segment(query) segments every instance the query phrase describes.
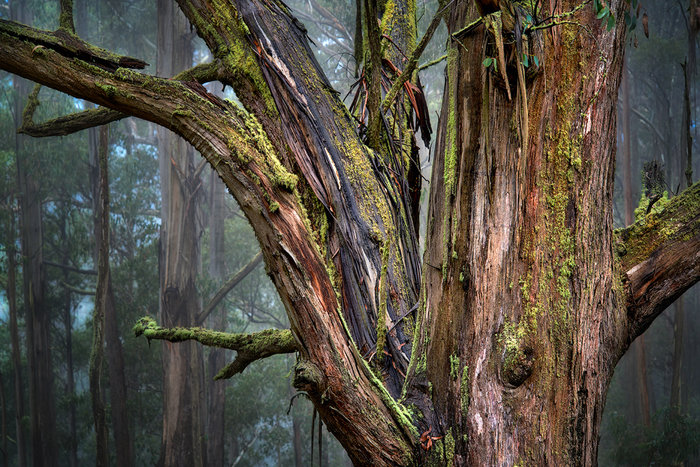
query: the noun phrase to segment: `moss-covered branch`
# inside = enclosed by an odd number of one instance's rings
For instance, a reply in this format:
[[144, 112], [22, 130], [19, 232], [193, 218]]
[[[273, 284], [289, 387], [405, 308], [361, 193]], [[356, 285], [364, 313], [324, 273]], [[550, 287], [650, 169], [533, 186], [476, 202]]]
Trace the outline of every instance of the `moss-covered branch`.
[[149, 64], [136, 58], [115, 54], [89, 44], [67, 30], [61, 29], [51, 32], [29, 27], [12, 21], [0, 20], [0, 33], [34, 44], [34, 53], [40, 54], [42, 48], [51, 49], [69, 59], [79, 59], [105, 70], [114, 71], [121, 67], [126, 68], [143, 69]]
[[[40, 103], [37, 96], [38, 92], [33, 92], [23, 115], [23, 122], [18, 132], [34, 137], [65, 136], [82, 130], [99, 126], [123, 119], [130, 116], [120, 111], [102, 107], [87, 110], [63, 116], [38, 124], [33, 123], [33, 116]], [[197, 65], [176, 75], [172, 80], [183, 81], [193, 81], [204, 83], [212, 81], [217, 78], [220, 63], [218, 60], [210, 63]]]
[[237, 351], [237, 357], [217, 374], [215, 379], [225, 379], [242, 372], [251, 362], [274, 355], [297, 352], [298, 348], [297, 343], [290, 330], [284, 330], [270, 329], [255, 333], [246, 334], [240, 333], [229, 333], [209, 330], [198, 327], [186, 328], [179, 327], [169, 328], [160, 327], [151, 317], [143, 317], [133, 328], [136, 337], [143, 335], [150, 341], [151, 339], [164, 340], [171, 342], [180, 342], [190, 340], [194, 340], [204, 345]]
[[640, 218], [631, 226], [617, 233], [617, 252], [620, 259], [621, 271], [628, 288], [628, 308], [631, 319], [630, 327], [632, 339], [644, 331], [658, 314], [700, 279], [700, 183], [696, 183], [681, 194], [668, 201], [656, 203], [649, 213]]

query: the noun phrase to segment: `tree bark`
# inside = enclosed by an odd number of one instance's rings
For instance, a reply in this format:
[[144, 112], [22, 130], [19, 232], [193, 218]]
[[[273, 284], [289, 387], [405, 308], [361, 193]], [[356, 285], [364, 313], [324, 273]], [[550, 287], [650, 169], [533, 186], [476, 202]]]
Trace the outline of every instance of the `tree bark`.
[[[40, 186], [34, 175], [33, 168], [39, 163], [26, 137], [16, 134], [15, 145], [18, 183], [20, 198], [21, 228], [21, 245], [25, 318], [27, 337], [27, 356], [29, 372], [29, 408], [31, 420], [31, 447], [33, 465], [49, 466], [56, 465], [58, 459], [54, 434], [55, 430], [55, 412], [53, 390], [53, 370], [50, 333], [51, 318], [44, 296], [45, 278], [43, 266], [42, 239], [42, 219]], [[16, 95], [14, 108], [17, 121], [23, 112], [25, 96], [29, 95], [29, 83], [23, 80], [16, 80], [14, 85]], [[32, 18], [26, 6], [19, 2], [12, 2], [13, 17], [30, 24]]]
[[[135, 114], [175, 130], [202, 152], [235, 196], [260, 240], [266, 266], [286, 308], [298, 357], [294, 385], [308, 394], [322, 418], [358, 465], [407, 465], [434, 462], [457, 465], [505, 464], [594, 465], [605, 393], [615, 364], [630, 344], [666, 306], [700, 278], [700, 185], [696, 185], [620, 232], [612, 231], [612, 205], [616, 107], [625, 28], [606, 29], [589, 2], [558, 1], [548, 28], [543, 25], [529, 31], [527, 52], [542, 63], [525, 74], [514, 59], [505, 69], [515, 85], [510, 102], [498, 76], [482, 64], [495, 54], [493, 32], [486, 32], [471, 2], [452, 3], [446, 15], [450, 34], [465, 29], [449, 42], [446, 93], [436, 146], [427, 241], [422, 280], [407, 196], [400, 179], [401, 163], [367, 148], [355, 129], [356, 124], [322, 75], [298, 23], [284, 6], [269, 0], [234, 2], [180, 0], [180, 6], [222, 65], [218, 79], [234, 88], [246, 111], [213, 96], [194, 83], [148, 77], [116, 65], [120, 57], [99, 58], [100, 70], [85, 67], [73, 52], [55, 45], [55, 37], [1, 22], [0, 62], [4, 68], [123, 112]], [[227, 338], [201, 330], [161, 329], [149, 320], [138, 327], [148, 338], [199, 339], [211, 345]], [[383, 348], [389, 368], [377, 376], [366, 362]], [[606, 2], [617, 19], [623, 16], [625, 1]], [[503, 32], [510, 39], [514, 26], [504, 21]], [[506, 56], [517, 56], [508, 40]], [[39, 36], [43, 49], [34, 50]]]
[[[92, 171], [94, 215], [94, 232], [98, 261], [98, 274], [93, 315], [93, 332], [89, 371], [89, 381], [96, 438], [96, 466], [105, 466], [109, 463], [108, 440], [108, 431], [102, 381], [102, 375], [104, 364], [104, 339], [105, 314], [108, 300], [110, 268], [109, 270], [109, 187], [107, 165], [107, 160], [109, 148], [109, 130], [107, 126], [102, 126], [99, 130], [96, 152], [91, 155], [98, 160], [92, 160]], [[98, 173], [94, 173], [94, 168], [98, 168]]]
[[[197, 195], [201, 183], [196, 174], [192, 150], [185, 141], [162, 128], [158, 133], [158, 147], [162, 196], [160, 246], [160, 321], [170, 326], [187, 326], [195, 323], [201, 306], [195, 284], [196, 276], [200, 267], [199, 248], [199, 231], [196, 218], [199, 203]], [[175, 346], [165, 342], [163, 350], [163, 427], [160, 465], [203, 466], [202, 387], [203, 381], [201, 348], [192, 343]], [[191, 66], [193, 51], [188, 21], [170, 0], [159, 0], [158, 5], [158, 52], [157, 75], [170, 76]]]
[[[214, 381], [214, 377], [225, 364], [225, 353], [223, 349], [212, 348], [209, 353], [208, 360], [206, 387], [207, 391], [207, 408], [206, 412], [207, 420], [207, 466], [220, 467], [224, 465], [225, 396], [226, 380]], [[224, 251], [225, 191], [225, 187], [212, 170], [209, 180], [210, 189], [209, 246], [209, 274], [213, 280], [221, 280], [224, 276]], [[208, 320], [209, 327], [216, 329], [226, 329], [226, 317], [225, 310], [221, 306]]]
[[18, 325], [18, 314], [16, 292], [17, 288], [16, 279], [16, 273], [17, 267], [15, 245], [16, 236], [15, 219], [15, 213], [11, 212], [7, 238], [8, 240], [7, 253], [8, 261], [7, 298], [9, 311], [9, 324], [11, 340], [11, 353], [13, 365], [13, 369], [15, 404], [15, 432], [17, 452], [17, 467], [23, 467], [27, 465], [25, 431], [23, 421], [25, 414], [24, 387]]

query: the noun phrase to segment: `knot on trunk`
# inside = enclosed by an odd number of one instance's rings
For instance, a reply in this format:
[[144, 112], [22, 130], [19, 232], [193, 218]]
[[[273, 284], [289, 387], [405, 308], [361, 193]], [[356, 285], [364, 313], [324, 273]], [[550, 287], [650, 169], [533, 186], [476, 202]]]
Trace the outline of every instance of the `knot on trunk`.
[[295, 365], [294, 372], [293, 386], [300, 391], [304, 391], [309, 394], [322, 394], [326, 388], [326, 383], [324, 375], [316, 365], [308, 361], [300, 361]]
[[511, 342], [505, 345], [501, 367], [501, 381], [508, 387], [515, 388], [523, 384], [527, 379], [531, 375], [534, 361], [534, 350], [524, 342], [521, 341], [516, 343]]

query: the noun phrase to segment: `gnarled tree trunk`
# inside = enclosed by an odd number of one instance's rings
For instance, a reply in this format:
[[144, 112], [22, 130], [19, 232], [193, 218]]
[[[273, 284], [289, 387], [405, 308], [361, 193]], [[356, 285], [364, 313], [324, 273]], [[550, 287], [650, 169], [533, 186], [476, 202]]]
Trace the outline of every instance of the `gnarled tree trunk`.
[[[700, 185], [695, 185], [622, 232], [612, 231], [612, 204], [617, 95], [622, 61], [623, 27], [606, 28], [589, 2], [552, 1], [539, 16], [550, 20], [526, 31], [527, 47], [514, 51], [514, 32], [528, 17], [504, 0], [500, 22], [492, 15], [480, 22], [473, 2], [452, 2], [439, 12], [449, 29], [447, 81], [431, 187], [427, 248], [421, 273], [405, 158], [386, 151], [386, 136], [368, 124], [367, 140], [316, 64], [303, 30], [286, 7], [276, 1], [179, 0], [181, 8], [214, 54], [215, 63], [186, 71], [171, 80], [148, 77], [125, 67], [138, 68], [138, 60], [90, 52], [98, 68], [85, 66], [75, 47], [60, 46], [58, 36], [0, 22], [0, 62], [3, 68], [114, 109], [145, 118], [174, 130], [194, 145], [212, 165], [242, 207], [260, 241], [267, 269], [287, 310], [292, 330], [232, 336], [199, 329], [161, 329], [150, 318], [140, 321], [136, 333], [176, 342], [190, 339], [239, 351], [224, 377], [240, 372], [250, 361], [276, 353], [298, 351], [294, 385], [308, 394], [323, 420], [358, 465], [407, 465], [435, 461], [452, 465], [527, 464], [543, 465], [595, 464], [599, 426], [606, 390], [616, 363], [632, 341], [674, 299], [700, 278]], [[374, 14], [385, 27], [399, 8], [401, 2], [388, 2], [380, 8], [363, 0], [368, 37], [382, 38], [373, 28]], [[216, 79], [233, 87], [245, 110], [208, 93], [199, 83]], [[376, 89], [367, 92], [371, 119], [387, 109]], [[607, 4], [618, 19], [627, 3], [613, 0]], [[495, 72], [485, 66], [487, 56], [508, 65]], [[524, 52], [533, 64], [528, 71], [517, 65]], [[501, 70], [512, 85], [509, 100]]]

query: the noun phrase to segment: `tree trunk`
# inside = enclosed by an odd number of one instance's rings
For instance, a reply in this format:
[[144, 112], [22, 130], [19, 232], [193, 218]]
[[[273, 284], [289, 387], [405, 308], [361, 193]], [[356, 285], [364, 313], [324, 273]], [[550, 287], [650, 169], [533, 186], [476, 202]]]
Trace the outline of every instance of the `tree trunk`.
[[[630, 121], [631, 113], [629, 78], [629, 71], [623, 68], [621, 89], [622, 97], [623, 143], [622, 147], [624, 208], [624, 226], [631, 226], [634, 221], [634, 210], [636, 206], [632, 194], [633, 186], [632, 173], [632, 161], [631, 148], [632, 138]], [[640, 413], [644, 425], [649, 427], [651, 420], [649, 392], [648, 388], [646, 366], [646, 352], [644, 336], [642, 333], [630, 346], [631, 360], [630, 366], [634, 366], [634, 382], [639, 392], [639, 406], [635, 402], [630, 406], [634, 414]], [[637, 411], [638, 406], [641, 410]]]
[[[73, 357], [72, 324], [72, 303], [70, 290], [64, 286], [63, 295], [63, 317], [66, 347], [66, 357], [65, 355], [67, 369], [66, 382], [66, 392], [69, 396], [68, 408], [69, 414], [69, 428], [70, 432], [69, 459], [71, 467], [75, 467], [78, 465], [77, 456], [77, 447], [78, 441], [76, 425], [75, 383]], [[67, 217], [65, 209], [60, 220], [60, 232], [61, 244], [63, 248], [61, 261], [64, 266], [69, 266], [69, 252], [66, 230]], [[69, 284], [68, 270], [63, 267], [62, 271], [63, 283]]]
[[[55, 414], [53, 390], [53, 367], [50, 336], [51, 318], [44, 296], [45, 278], [43, 266], [42, 239], [42, 211], [40, 187], [33, 170], [39, 163], [36, 154], [32, 154], [32, 146], [26, 137], [18, 134], [15, 140], [15, 152], [17, 160], [18, 185], [20, 194], [21, 232], [21, 245], [25, 318], [27, 338], [27, 356], [29, 372], [29, 406], [31, 421], [31, 449], [33, 466], [49, 466], [56, 465], [58, 459], [55, 440]], [[23, 80], [16, 80], [14, 85], [16, 94], [14, 110], [18, 125], [24, 108], [25, 98], [29, 93], [30, 84]], [[13, 2], [12, 6], [14, 17], [25, 23], [31, 23], [31, 16], [26, 6], [19, 2]]]
[[[211, 348], [209, 352], [207, 367], [207, 378], [205, 383], [207, 390], [207, 451], [206, 464], [215, 467], [222, 467], [224, 463], [225, 396], [226, 380], [213, 380], [217, 373], [226, 363], [224, 349]], [[224, 231], [225, 209], [224, 203], [225, 187], [213, 170], [209, 178], [210, 192], [210, 198], [209, 207], [210, 211], [209, 224], [210, 239], [209, 244], [209, 276], [218, 282], [224, 278]], [[226, 317], [225, 310], [221, 306], [207, 319], [209, 328], [222, 330], [226, 328]]]
[[17, 268], [15, 246], [16, 233], [15, 222], [15, 213], [11, 212], [10, 216], [7, 251], [8, 262], [7, 297], [9, 312], [9, 325], [11, 340], [11, 352], [13, 367], [15, 406], [15, 432], [17, 452], [17, 467], [23, 467], [27, 466], [25, 432], [23, 420], [25, 415], [24, 406], [24, 383], [22, 373], [21, 351], [19, 339], [17, 302], [16, 295], [16, 272]]
[[[195, 171], [192, 149], [185, 141], [165, 130], [158, 130], [158, 143], [162, 197], [162, 217], [160, 241], [160, 261], [161, 321], [169, 326], [188, 326], [195, 325], [200, 305], [195, 283], [199, 265], [199, 231], [196, 219], [198, 201], [196, 197], [200, 184]], [[202, 393], [202, 364], [201, 349], [192, 343], [175, 346], [166, 342], [163, 349], [164, 392], [163, 431], [160, 465], [203, 466], [203, 444], [201, 415]], [[190, 66], [192, 61], [191, 35], [188, 22], [170, 0], [158, 0], [158, 54], [157, 75], [169, 76]]]
[[99, 130], [98, 143], [93, 147], [97, 150], [91, 153], [91, 179], [93, 190], [94, 231], [96, 254], [98, 258], [98, 274], [93, 315], [93, 333], [89, 372], [89, 380], [96, 437], [96, 466], [107, 466], [109, 462], [108, 429], [107, 425], [102, 376], [104, 364], [104, 339], [105, 316], [108, 299], [110, 277], [109, 260], [109, 187], [107, 165], [107, 160], [109, 148], [109, 126], [102, 126]]
[[[566, 1], [548, 2], [555, 10], [540, 13], [551, 22], [526, 30], [527, 44], [513, 39], [528, 14], [514, 16], [511, 3], [502, 0], [501, 24], [493, 15], [479, 23], [473, 2], [453, 2], [438, 16], [447, 18], [449, 33], [446, 94], [436, 145], [426, 252], [421, 276], [404, 158], [383, 152], [381, 141], [370, 150], [366, 138], [319, 69], [303, 29], [283, 4], [267, 0], [178, 2], [216, 58], [214, 65], [194, 68], [174, 79], [160, 79], [128, 69], [143, 66], [138, 60], [68, 47], [55, 35], [1, 22], [0, 66], [113, 109], [141, 116], [173, 130], [191, 142], [215, 169], [239, 203], [260, 241], [267, 268], [287, 311], [292, 331], [264, 335], [286, 335], [289, 345], [265, 345], [256, 358], [280, 352], [298, 352], [293, 384], [308, 395], [327, 427], [336, 435], [355, 464], [376, 466], [436, 463], [459, 465], [594, 465], [605, 393], [618, 358], [664, 308], [700, 278], [700, 185], [695, 185], [623, 231], [612, 232], [612, 202], [617, 94], [622, 62], [624, 27], [605, 28], [591, 2]], [[240, 350], [234, 364], [254, 353], [239, 341], [260, 342], [261, 336], [216, 334], [202, 330], [162, 329], [146, 318], [135, 329], [148, 337], [177, 341], [197, 339], [207, 344]], [[162, 225], [179, 228], [180, 251], [163, 235], [161, 264], [197, 269], [172, 253], [197, 247], [186, 221], [176, 215], [189, 197], [171, 193]], [[167, 326], [186, 323], [190, 282], [181, 268], [164, 277], [162, 322]], [[233, 87], [245, 110], [208, 93], [200, 83], [214, 78]], [[185, 391], [200, 377], [183, 373], [165, 358], [166, 382]], [[190, 166], [173, 154], [169, 175], [174, 190], [187, 185]], [[166, 392], [166, 416], [182, 416], [174, 397]], [[605, 2], [616, 18], [623, 18], [626, 1]], [[495, 73], [486, 57], [510, 62]], [[390, 21], [393, 2], [386, 2], [381, 22]], [[86, 54], [101, 67], [86, 67], [80, 57]], [[512, 100], [505, 91], [503, 75], [510, 76]], [[529, 54], [529, 70], [518, 65], [523, 53]], [[507, 39], [500, 54], [493, 37]], [[381, 352], [385, 363], [370, 369]], [[178, 446], [189, 445], [191, 430]]]
[[[435, 436], [443, 436], [455, 457], [447, 461], [460, 465], [594, 465], [597, 461], [598, 429], [614, 365], [630, 342], [625, 326], [624, 300], [615, 267], [611, 208], [614, 172], [616, 101], [622, 62], [623, 26], [608, 32], [589, 10], [577, 18], [582, 26], [564, 25], [529, 37], [530, 54], [538, 54], [543, 66], [540, 73], [527, 81], [528, 118], [523, 120], [522, 93], [513, 83], [513, 99], [509, 102], [497, 75], [481, 65], [484, 58], [498, 53], [481, 27], [448, 44], [446, 88], [433, 171], [423, 285], [426, 296], [419, 310], [418, 355], [426, 354], [410, 368], [409, 378], [426, 379], [441, 425], [431, 427]], [[447, 30], [453, 34], [478, 16], [471, 1], [452, 9]], [[599, 39], [595, 44], [584, 44], [579, 28], [590, 28]], [[560, 1], [554, 15], [570, 11], [578, 2]], [[618, 18], [624, 2], [610, 1], [609, 6]], [[507, 71], [511, 73], [518, 65], [513, 60]]]
[[[109, 263], [110, 249], [109, 241], [104, 245], [97, 244], [93, 255], [96, 266], [100, 261], [100, 248], [107, 247], [104, 267], [109, 270], [101, 277], [104, 282], [103, 298], [104, 340], [106, 347], [106, 358], [109, 381], [110, 413], [117, 463], [120, 467], [132, 465], [133, 461], [132, 447], [129, 432], [126, 401], [127, 401], [126, 383], [124, 373], [124, 362], [121, 342], [119, 336], [114, 298], [114, 292], [111, 277], [111, 267]], [[102, 239], [102, 229], [110, 226], [101, 222], [99, 215], [101, 209], [99, 205], [101, 189], [100, 184], [100, 170], [98, 158], [98, 151], [102, 150], [98, 141], [98, 133], [102, 130], [102, 126], [99, 131], [95, 129], [90, 129], [91, 175], [95, 213], [95, 239]], [[103, 149], [108, 152], [108, 147]], [[107, 240], [110, 238], [107, 232]]]

